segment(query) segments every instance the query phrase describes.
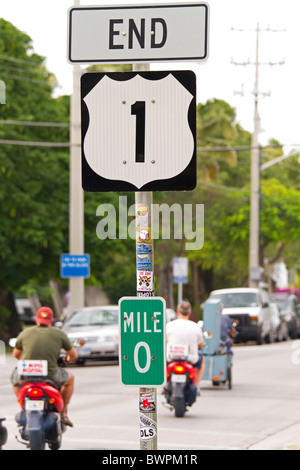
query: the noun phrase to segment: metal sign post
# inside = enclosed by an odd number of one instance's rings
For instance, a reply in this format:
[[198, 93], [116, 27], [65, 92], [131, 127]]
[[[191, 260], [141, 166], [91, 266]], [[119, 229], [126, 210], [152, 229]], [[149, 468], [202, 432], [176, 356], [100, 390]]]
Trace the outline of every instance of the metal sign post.
[[[137, 296], [154, 296], [154, 246], [151, 234], [152, 225], [151, 220], [152, 192], [135, 192], [136, 223], [136, 246], [137, 268], [139, 267], [138, 260], [142, 251], [148, 252], [147, 254], [150, 264], [147, 270], [137, 269], [137, 292]], [[140, 434], [140, 450], [157, 450], [157, 403], [156, 388], [141, 387], [139, 391], [139, 412]], [[153, 431], [151, 436], [143, 431], [147, 430], [147, 426]], [[152, 407], [148, 410], [144, 405], [146, 400]]]
[[178, 305], [183, 299], [183, 284], [188, 282], [188, 258], [184, 257], [180, 257], [178, 258], [174, 258], [173, 261], [173, 282], [178, 284]]
[[[148, 270], [150, 278], [150, 282], [148, 286], [147, 277], [143, 276], [143, 272], [139, 268], [137, 263], [137, 296], [154, 296], [154, 246], [151, 234], [152, 226], [152, 209], [153, 196], [152, 192], [135, 192], [136, 231], [136, 255], [138, 264], [138, 257], [142, 251], [148, 251], [149, 261], [150, 265]], [[139, 394], [139, 412], [140, 434], [140, 450], [157, 450], [157, 396], [155, 388], [140, 387]], [[133, 64], [133, 71], [146, 71], [150, 69], [150, 64]], [[152, 408], [147, 414], [149, 419], [146, 421], [144, 412], [145, 408], [143, 405], [145, 399], [152, 404]], [[143, 430], [150, 425], [152, 430], [152, 436], [148, 436]]]

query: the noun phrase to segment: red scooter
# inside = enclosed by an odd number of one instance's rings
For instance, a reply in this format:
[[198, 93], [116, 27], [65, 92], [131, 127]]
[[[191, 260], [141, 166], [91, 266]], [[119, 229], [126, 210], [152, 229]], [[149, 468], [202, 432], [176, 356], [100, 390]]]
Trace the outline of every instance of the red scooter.
[[175, 409], [175, 417], [183, 417], [188, 408], [196, 401], [197, 393], [197, 388], [195, 384], [197, 374], [195, 368], [185, 360], [177, 359], [167, 365], [167, 383], [164, 389], [165, 398], [171, 410]]
[[[41, 376], [26, 374], [26, 378], [22, 376], [26, 381], [19, 391], [18, 396], [18, 401], [22, 409], [16, 416], [16, 420], [19, 426], [20, 440], [17, 436], [18, 441], [24, 444], [32, 450], [44, 450], [46, 442], [51, 450], [59, 450], [62, 440], [62, 434], [65, 430], [66, 426], [61, 422], [60, 413], [63, 409], [63, 400], [61, 394], [51, 381], [46, 381], [45, 377]], [[22, 361], [29, 363], [28, 367], [34, 368], [34, 361]]]

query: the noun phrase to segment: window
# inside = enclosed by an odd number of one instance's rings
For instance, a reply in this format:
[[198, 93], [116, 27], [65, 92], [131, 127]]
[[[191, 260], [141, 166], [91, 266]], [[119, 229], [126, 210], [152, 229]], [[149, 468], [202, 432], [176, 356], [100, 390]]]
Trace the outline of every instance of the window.
[[257, 294], [253, 292], [241, 292], [237, 293], [232, 293], [216, 294], [212, 297], [220, 299], [222, 303], [224, 308], [235, 307], [255, 307], [259, 306], [258, 297], [257, 299]]

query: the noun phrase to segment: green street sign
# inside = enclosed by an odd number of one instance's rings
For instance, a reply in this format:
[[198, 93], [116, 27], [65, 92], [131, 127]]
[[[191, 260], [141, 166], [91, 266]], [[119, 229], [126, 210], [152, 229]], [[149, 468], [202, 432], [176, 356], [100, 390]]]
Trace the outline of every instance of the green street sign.
[[165, 300], [160, 297], [124, 297], [119, 300], [119, 322], [120, 336], [119, 358], [121, 373], [121, 380], [124, 385], [128, 385], [144, 387], [149, 387], [160, 386], [165, 382], [166, 370], [165, 345]]

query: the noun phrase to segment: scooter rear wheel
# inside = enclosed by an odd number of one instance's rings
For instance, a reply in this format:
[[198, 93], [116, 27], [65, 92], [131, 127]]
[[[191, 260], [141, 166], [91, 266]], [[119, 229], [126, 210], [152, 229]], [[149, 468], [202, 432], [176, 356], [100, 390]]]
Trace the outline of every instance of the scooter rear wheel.
[[61, 446], [62, 440], [62, 436], [60, 433], [60, 437], [59, 435], [56, 440], [49, 442], [48, 445], [51, 451], [52, 450], [58, 450]]
[[183, 417], [185, 413], [186, 408], [185, 404], [185, 400], [184, 397], [176, 397], [174, 401], [175, 412], [175, 416], [178, 417]]
[[32, 450], [44, 450], [45, 448], [45, 441], [43, 433], [40, 431], [31, 431], [29, 436], [30, 448]]

